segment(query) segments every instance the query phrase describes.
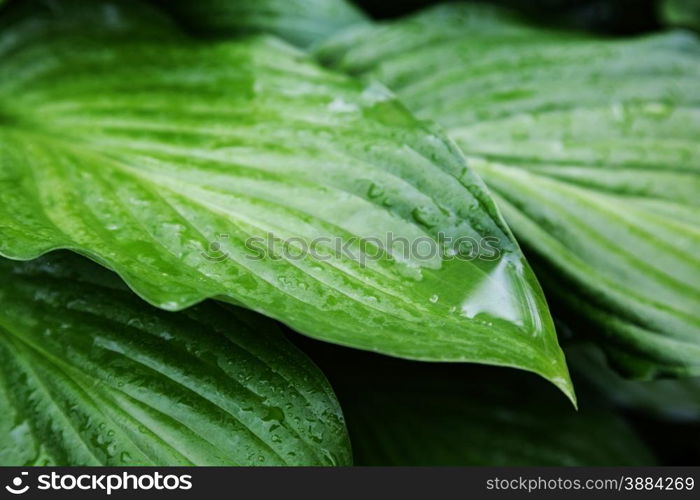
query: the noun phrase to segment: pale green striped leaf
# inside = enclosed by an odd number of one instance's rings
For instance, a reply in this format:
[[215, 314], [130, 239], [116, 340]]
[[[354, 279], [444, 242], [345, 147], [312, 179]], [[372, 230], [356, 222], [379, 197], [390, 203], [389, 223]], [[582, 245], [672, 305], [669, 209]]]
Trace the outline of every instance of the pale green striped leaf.
[[[389, 92], [319, 68], [308, 57], [278, 41], [263, 38], [221, 43], [198, 42], [173, 33], [140, 35], [144, 28], [131, 32], [122, 12], [96, 10], [87, 35], [81, 23], [28, 21], [5, 28], [0, 45], [0, 254], [26, 260], [58, 247], [79, 251], [117, 271], [140, 296], [165, 309], [180, 309], [208, 297], [222, 297], [279, 319], [300, 332], [329, 341], [414, 359], [489, 363], [526, 369], [542, 375], [572, 395], [566, 367], [539, 284], [479, 178], [470, 170], [460, 152], [431, 125], [414, 119]], [[455, 238], [480, 243], [469, 259], [470, 246], [454, 248]], [[441, 243], [452, 237], [450, 252], [442, 252]], [[48, 18], [66, 13], [47, 10]]]
[[534, 260], [549, 297], [584, 319], [619, 367], [636, 376], [700, 374], [700, 134], [700, 42], [689, 33], [674, 33], [629, 40], [601, 40], [531, 28], [497, 12], [458, 5], [438, 8], [396, 24], [346, 31], [318, 51], [322, 60], [350, 72], [364, 74], [388, 84], [418, 115], [443, 123], [487, 184], [516, 235]]
[[56, 254], [27, 263], [0, 262], [0, 465], [349, 465], [350, 453], [343, 417], [332, 390], [319, 369], [285, 339], [273, 322], [246, 310], [212, 304], [200, 305], [180, 313], [170, 313], [148, 306], [129, 291], [113, 274], [86, 260], [68, 253]]
[[204, 36], [231, 36], [255, 33], [267, 33], [276, 35], [290, 42], [303, 47], [308, 46], [350, 25], [367, 23], [366, 17], [351, 2], [343, 0], [199, 0], [195, 2], [188, 0], [155, 0], [165, 10], [174, 14], [183, 25]]

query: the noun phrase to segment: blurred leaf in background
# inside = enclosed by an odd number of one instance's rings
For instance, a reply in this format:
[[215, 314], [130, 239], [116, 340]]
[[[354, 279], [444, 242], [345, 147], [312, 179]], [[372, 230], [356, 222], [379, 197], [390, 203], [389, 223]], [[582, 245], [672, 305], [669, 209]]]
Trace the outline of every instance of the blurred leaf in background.
[[576, 342], [566, 347], [567, 358], [571, 364], [576, 386], [586, 394], [595, 394], [606, 399], [618, 408], [644, 437], [645, 442], [653, 448], [654, 452], [661, 462], [667, 465], [687, 465], [700, 463], [700, 378], [665, 379], [646, 381], [635, 381], [623, 379], [607, 365], [602, 352], [593, 344]]
[[677, 26], [700, 30], [700, 0], [660, 0], [660, 7], [662, 20], [669, 26]]
[[[658, 0], [489, 0], [472, 0], [471, 4], [492, 4], [512, 8], [524, 15], [532, 22], [619, 35], [638, 33], [657, 29], [659, 24], [656, 6]], [[378, 2], [367, 0], [357, 0], [357, 4], [373, 16], [380, 19], [401, 17], [427, 7], [445, 2], [441, 0], [406, 0], [402, 2]]]
[[[413, 359], [488, 363], [534, 371], [554, 383], [573, 399], [573, 390], [542, 291], [483, 183], [439, 128], [414, 118], [389, 91], [319, 67], [309, 56], [270, 36], [223, 42], [198, 42], [158, 21], [151, 30], [134, 29], [154, 13], [132, 16], [108, 3], [75, 1], [43, 9], [6, 26], [7, 42], [0, 46], [0, 115], [8, 126], [0, 128], [0, 255], [27, 260], [58, 247], [77, 250], [117, 271], [141, 297], [166, 310], [178, 310], [210, 297], [223, 298], [278, 319], [305, 334], [332, 342]], [[82, 25], [92, 12], [89, 30]]]
[[226, 37], [258, 33], [274, 34], [296, 45], [305, 47], [355, 23], [367, 23], [367, 17], [350, 2], [345, 0], [267, 0], [245, 1], [217, 0], [154, 0], [167, 11], [173, 13], [180, 22], [195, 33], [209, 37]]

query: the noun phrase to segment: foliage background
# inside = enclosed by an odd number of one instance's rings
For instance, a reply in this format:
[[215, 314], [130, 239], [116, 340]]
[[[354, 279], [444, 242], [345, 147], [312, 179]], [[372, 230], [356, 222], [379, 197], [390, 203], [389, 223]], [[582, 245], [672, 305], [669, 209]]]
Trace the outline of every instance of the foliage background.
[[[386, 464], [399, 457], [414, 457], [408, 464], [448, 464], [465, 462], [475, 464], [512, 463], [512, 456], [500, 456], [479, 440], [483, 424], [465, 409], [457, 400], [469, 400], [495, 421], [513, 422], [530, 419], [535, 423], [528, 429], [530, 441], [554, 446], [570, 438], [565, 434], [587, 419], [594, 424], [590, 429], [582, 424], [578, 435], [587, 435], [597, 424], [610, 425], [624, 435], [628, 424], [651, 451], [633, 448], [620, 455], [620, 461], [634, 455], [643, 463], [657, 462], [667, 465], [700, 464], [700, 384], [699, 380], [638, 382], [624, 380], [609, 368], [595, 347], [578, 342], [567, 335], [567, 324], [558, 327], [560, 340], [569, 358], [582, 409], [577, 414], [551, 385], [529, 374], [473, 365], [449, 365], [400, 361], [370, 353], [336, 346], [299, 335], [283, 326], [286, 337], [319, 365], [335, 390], [348, 420], [357, 464]], [[542, 0], [538, 1], [499, 0], [492, 2], [521, 11], [535, 24], [592, 32], [613, 38], [661, 31], [669, 25], [693, 28], [698, 25], [692, 11], [679, 8], [681, 2], [670, 0]], [[377, 2], [358, 0], [356, 4], [377, 19], [393, 20], [440, 1], [408, 0], [404, 2]], [[395, 408], [381, 406], [397, 393], [398, 387], [406, 391], [407, 405], [415, 418], [402, 435], [401, 425], [391, 428], [394, 423], [403, 421], [400, 410], [385, 429], [381, 429], [378, 416], [390, 414]], [[431, 449], [430, 442], [447, 442], [451, 439], [482, 446], [470, 456], [450, 455], [448, 449]], [[390, 452], [397, 442], [411, 443], [419, 432], [425, 432], [425, 448], [411, 451], [409, 443], [399, 454]], [[587, 457], [593, 462], [602, 458], [592, 449], [584, 449], [577, 458], [550, 456], [553, 463]], [[605, 435], [590, 439], [594, 448], [599, 446], [609, 459], [616, 451], [604, 449]], [[384, 455], [378, 452], [379, 436], [390, 436], [383, 449]], [[421, 406], [429, 406], [432, 411], [420, 414]], [[501, 431], [495, 424], [490, 430], [495, 435]], [[522, 444], [514, 439], [513, 450]], [[502, 446], [508, 450], [507, 434]], [[542, 428], [549, 429], [545, 437]]]

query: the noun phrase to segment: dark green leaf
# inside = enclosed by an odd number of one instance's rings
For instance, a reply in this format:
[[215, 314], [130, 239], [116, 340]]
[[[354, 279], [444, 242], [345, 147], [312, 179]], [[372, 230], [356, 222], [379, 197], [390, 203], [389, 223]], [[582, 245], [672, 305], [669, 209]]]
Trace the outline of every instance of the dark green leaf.
[[[29, 259], [55, 248], [71, 248], [116, 270], [143, 298], [165, 309], [178, 310], [209, 297], [221, 297], [277, 318], [303, 333], [333, 342], [415, 359], [478, 362], [522, 368], [542, 375], [573, 397], [567, 370], [540, 287], [484, 186], [451, 143], [431, 125], [415, 120], [382, 86], [364, 86], [347, 77], [321, 69], [299, 51], [267, 37], [223, 44], [181, 40], [178, 34], [143, 37], [124, 31], [125, 19], [112, 28], [115, 13], [107, 11], [89, 23], [97, 35], [86, 35], [79, 22], [71, 30], [65, 20], [40, 24], [33, 18], [6, 28], [0, 52], [0, 253], [15, 259]], [[445, 253], [441, 243], [447, 239], [477, 244], [475, 253]]]
[[648, 381], [633, 381], [622, 378], [608, 366], [601, 351], [591, 344], [567, 347], [567, 357], [578, 380], [583, 380], [594, 390], [621, 408], [646, 416], [677, 422], [700, 423], [700, 378], [664, 379]]
[[617, 365], [636, 377], [700, 375], [700, 134], [700, 42], [689, 33], [673, 33], [630, 40], [602, 40], [533, 28], [496, 11], [456, 5], [430, 10], [411, 19], [384, 26], [350, 29], [319, 49], [319, 58], [347, 71], [364, 74], [388, 84], [419, 116], [434, 119], [447, 127], [475, 169], [486, 182], [520, 242], [528, 250], [549, 297], [588, 323]]
[[168, 313], [146, 305], [122, 285], [120, 281], [101, 267], [70, 254], [56, 254], [27, 263], [0, 262], [0, 465], [349, 465], [351, 458], [343, 417], [332, 391], [323, 375], [305, 356], [287, 342], [271, 321], [242, 309], [205, 304], [181, 313]]
[[487, 367], [414, 363], [393, 360], [356, 352], [345, 356], [328, 348], [328, 354], [311, 353], [327, 374], [343, 407], [351, 437], [356, 465], [407, 466], [461, 465], [488, 466], [652, 465], [654, 457], [627, 423], [605, 406], [594, 403], [579, 391], [581, 410], [577, 412], [544, 382], [530, 375], [521, 376]]
[[696, 0], [660, 0], [661, 16], [664, 22], [670, 26], [678, 26], [700, 30], [700, 1]]

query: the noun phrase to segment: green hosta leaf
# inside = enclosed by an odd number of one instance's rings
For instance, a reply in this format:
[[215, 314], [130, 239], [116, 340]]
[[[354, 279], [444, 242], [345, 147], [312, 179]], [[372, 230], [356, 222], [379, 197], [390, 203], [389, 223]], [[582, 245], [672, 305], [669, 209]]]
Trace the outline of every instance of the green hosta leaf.
[[122, 286], [120, 281], [96, 265], [69, 254], [57, 254], [27, 263], [0, 262], [0, 433], [0, 465], [348, 465], [350, 454], [342, 413], [324, 376], [305, 356], [287, 342], [271, 321], [242, 309], [205, 304], [181, 313], [168, 313], [147, 305]]
[[367, 19], [355, 6], [344, 0], [257, 0], [253, 1], [219, 0], [202, 0], [195, 2], [188, 0], [156, 0], [168, 11], [174, 13], [183, 24], [201, 34], [210, 36], [247, 34], [260, 32], [274, 34], [299, 46], [308, 46], [327, 37], [343, 28], [358, 23], [366, 23]]
[[700, 134], [700, 43], [686, 32], [622, 41], [607, 41], [533, 29], [509, 18], [463, 5], [436, 9], [392, 25], [346, 31], [318, 52], [321, 58], [351, 72], [368, 74], [388, 84], [419, 115], [443, 123], [488, 185], [511, 226], [536, 263], [548, 295], [594, 325], [590, 329], [620, 367], [637, 376], [700, 375], [700, 150], [696, 141]]
[[648, 381], [634, 381], [623, 379], [608, 367], [602, 352], [593, 345], [578, 345], [567, 348], [567, 356], [572, 366], [572, 371], [583, 381], [619, 407], [631, 410], [641, 414], [678, 422], [700, 422], [700, 378], [664, 379]]
[[[112, 37], [108, 17], [93, 18], [92, 26], [104, 28], [98, 43], [79, 29], [43, 31], [35, 23], [5, 28], [9, 35], [0, 49], [0, 253], [15, 259], [29, 259], [55, 248], [71, 248], [116, 270], [143, 298], [165, 309], [178, 310], [208, 297], [222, 297], [277, 318], [299, 331], [324, 340], [409, 358], [449, 361], [469, 361], [516, 367], [537, 372], [572, 396], [567, 370], [540, 287], [479, 178], [469, 169], [460, 153], [431, 125], [415, 120], [388, 92], [321, 69], [296, 50], [266, 38], [214, 44], [162, 37], [148, 41], [137, 35]], [[453, 245], [443, 253], [439, 241]]]
[[409, 466], [461, 465], [495, 466], [650, 465], [655, 461], [650, 452], [624, 420], [608, 409], [589, 404], [579, 391], [582, 410], [575, 411], [544, 383], [530, 376], [518, 377], [492, 368], [409, 363], [383, 359], [369, 359], [366, 354], [358, 354], [345, 363], [336, 354], [326, 359], [314, 356], [324, 369], [337, 392], [346, 417], [356, 465]]

